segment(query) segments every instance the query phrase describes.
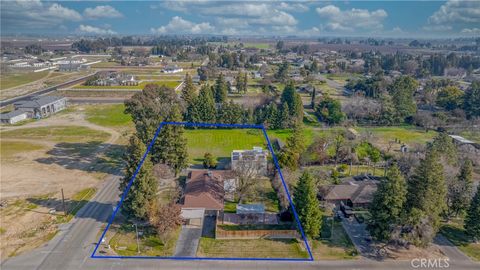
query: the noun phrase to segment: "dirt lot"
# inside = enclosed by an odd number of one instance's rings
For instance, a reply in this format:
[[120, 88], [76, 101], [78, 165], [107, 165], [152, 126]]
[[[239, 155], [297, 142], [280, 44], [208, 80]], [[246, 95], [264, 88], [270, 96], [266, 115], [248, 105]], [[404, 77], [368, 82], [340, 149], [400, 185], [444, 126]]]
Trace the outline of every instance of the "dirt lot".
[[72, 216], [63, 217], [61, 202], [61, 190], [63, 187], [68, 208], [73, 212], [93, 195], [96, 187], [107, 174], [117, 173], [120, 165], [119, 156], [124, 147], [117, 142], [124, 141], [123, 136], [115, 129], [99, 126], [86, 121], [83, 111], [77, 108], [61, 113], [50, 118], [28, 123], [20, 126], [2, 126], [0, 135], [1, 139], [0, 188], [0, 256], [3, 260], [24, 251], [32, 249], [51, 239], [57, 233], [58, 225], [69, 220]]

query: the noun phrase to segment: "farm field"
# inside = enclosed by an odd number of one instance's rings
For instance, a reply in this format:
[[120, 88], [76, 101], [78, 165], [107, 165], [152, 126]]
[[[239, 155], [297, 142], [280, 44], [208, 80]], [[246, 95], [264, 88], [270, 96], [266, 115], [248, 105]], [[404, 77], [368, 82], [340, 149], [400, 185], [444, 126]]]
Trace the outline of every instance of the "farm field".
[[34, 72], [22, 73], [2, 74], [0, 77], [0, 88], [1, 90], [33, 82], [37, 80], [39, 80], [47, 76], [49, 72], [50, 71], [43, 71], [41, 72]]
[[355, 128], [358, 132], [372, 135], [374, 145], [383, 149], [388, 146], [389, 141], [392, 141], [396, 139], [411, 146], [415, 144], [424, 144], [432, 140], [435, 136], [437, 132], [433, 131], [425, 132], [424, 130], [420, 129], [410, 126], [398, 126], [394, 127], [375, 127], [369, 128], [361, 127]]

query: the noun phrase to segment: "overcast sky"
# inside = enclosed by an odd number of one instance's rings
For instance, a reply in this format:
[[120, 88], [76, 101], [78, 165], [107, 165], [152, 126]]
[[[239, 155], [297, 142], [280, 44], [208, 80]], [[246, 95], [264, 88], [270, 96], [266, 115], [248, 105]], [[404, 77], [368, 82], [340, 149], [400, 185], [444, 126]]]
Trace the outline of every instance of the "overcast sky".
[[161, 2], [151, 1], [42, 1], [38, 0], [24, 1], [1, 0], [1, 27], [2, 35], [13, 34], [66, 34], [98, 35], [193, 34], [237, 35], [291, 35], [315, 37], [326, 36], [374, 36], [397, 37], [439, 37], [480, 36], [480, 1], [459, 1], [455, 0], [441, 1], [265, 1], [210, 1], [206, 0]]

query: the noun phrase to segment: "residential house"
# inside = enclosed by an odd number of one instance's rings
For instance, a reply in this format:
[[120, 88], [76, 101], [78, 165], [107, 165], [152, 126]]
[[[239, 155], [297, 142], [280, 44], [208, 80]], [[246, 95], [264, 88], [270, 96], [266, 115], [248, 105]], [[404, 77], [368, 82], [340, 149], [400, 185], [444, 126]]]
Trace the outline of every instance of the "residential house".
[[373, 199], [373, 196], [377, 188], [378, 181], [372, 180], [347, 180], [338, 185], [330, 185], [324, 186], [320, 188], [319, 195], [320, 199], [324, 201], [338, 206], [342, 204], [346, 205], [350, 207], [361, 207], [365, 208], [369, 206]]
[[163, 73], [167, 73], [171, 74], [181, 72], [183, 71], [183, 68], [179, 67], [176, 65], [167, 65], [167, 67], [166, 65], [162, 71]]
[[231, 169], [235, 171], [236, 170], [243, 170], [247, 168], [252, 168], [256, 170], [258, 175], [268, 175], [268, 161], [267, 159], [268, 155], [268, 151], [264, 150], [260, 147], [253, 147], [253, 150], [234, 150], [231, 154]]

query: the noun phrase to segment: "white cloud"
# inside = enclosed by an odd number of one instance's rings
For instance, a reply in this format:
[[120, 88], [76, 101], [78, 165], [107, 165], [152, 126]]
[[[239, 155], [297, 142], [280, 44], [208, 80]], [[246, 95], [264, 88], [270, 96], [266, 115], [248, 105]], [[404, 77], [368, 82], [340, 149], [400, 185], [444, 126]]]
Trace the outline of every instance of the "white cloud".
[[469, 1], [449, 0], [438, 9], [433, 15], [429, 17], [429, 23], [432, 24], [457, 23], [480, 23], [480, 1]]
[[290, 3], [283, 2], [282, 1], [278, 7], [278, 9], [279, 9], [292, 12], [305, 12], [309, 10], [309, 7], [301, 3], [294, 3], [288, 2]]
[[452, 30], [452, 26], [448, 25], [427, 25], [421, 28], [426, 31], [443, 32]]
[[353, 8], [349, 10], [342, 10], [336, 6], [332, 5], [328, 5], [324, 7], [317, 8], [316, 11], [320, 17], [327, 20], [326, 24], [322, 24], [322, 28], [332, 31], [352, 32], [358, 30], [376, 30], [384, 28], [382, 22], [388, 15], [386, 11], [382, 9], [371, 11], [364, 9], [359, 9]]
[[86, 34], [103, 35], [112, 35], [116, 34], [116, 32], [110, 29], [103, 29], [101, 28], [88, 25], [84, 25], [82, 24], [77, 28], [77, 32]]
[[480, 28], [465, 28], [461, 30], [461, 33], [469, 35], [480, 35]]
[[102, 6], [97, 6], [93, 8], [85, 8], [84, 13], [85, 17], [93, 19], [104, 18], [118, 18], [123, 17], [123, 14], [122, 14], [117, 10], [113, 7], [109, 5], [100, 5]]
[[67, 8], [57, 3], [45, 2], [45, 3], [38, 0], [34, 0], [30, 1], [2, 1], [0, 13], [2, 31], [11, 32], [17, 32], [22, 30], [26, 31], [30, 31], [38, 29], [46, 29], [57, 30], [64, 22], [73, 21], [78, 21], [82, 20], [82, 15], [74, 9]]
[[209, 24], [211, 23], [205, 22], [199, 23], [197, 24], [190, 21], [184, 19], [178, 16], [174, 16], [167, 25], [156, 28], [152, 28], [150, 32], [157, 34], [183, 34], [187, 33], [192, 34], [208, 34], [212, 32], [215, 28]]

